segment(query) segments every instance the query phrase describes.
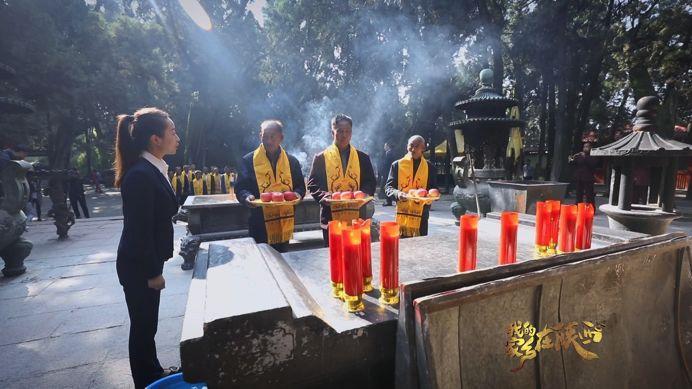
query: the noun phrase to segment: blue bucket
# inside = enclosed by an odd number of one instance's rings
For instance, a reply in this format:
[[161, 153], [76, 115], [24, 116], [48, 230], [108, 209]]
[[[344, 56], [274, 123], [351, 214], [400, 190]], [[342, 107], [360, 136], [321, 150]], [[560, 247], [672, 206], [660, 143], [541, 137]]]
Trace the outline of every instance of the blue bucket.
[[207, 385], [204, 383], [189, 383], [183, 380], [183, 373], [177, 373], [158, 380], [150, 384], [146, 389], [207, 389]]

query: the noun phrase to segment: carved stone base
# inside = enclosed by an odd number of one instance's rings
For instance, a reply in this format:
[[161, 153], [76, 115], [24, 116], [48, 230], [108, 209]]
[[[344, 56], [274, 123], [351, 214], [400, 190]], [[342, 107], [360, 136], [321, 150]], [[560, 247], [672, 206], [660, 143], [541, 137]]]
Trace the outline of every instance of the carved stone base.
[[191, 235], [182, 238], [180, 248], [179, 255], [184, 258], [184, 262], [181, 266], [181, 270], [189, 270], [193, 269], [198, 250], [202, 240], [199, 236]]
[[5, 266], [2, 270], [3, 275], [6, 277], [11, 277], [20, 275], [26, 272], [26, 268], [23, 263], [25, 258], [29, 256], [33, 246], [31, 242], [21, 237], [17, 241], [4, 248], [0, 253], [0, 257], [4, 260]]

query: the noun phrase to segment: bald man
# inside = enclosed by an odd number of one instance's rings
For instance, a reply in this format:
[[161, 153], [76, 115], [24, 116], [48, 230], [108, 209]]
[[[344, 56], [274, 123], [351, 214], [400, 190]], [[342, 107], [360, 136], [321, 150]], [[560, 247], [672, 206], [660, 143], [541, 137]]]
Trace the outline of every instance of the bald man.
[[428, 235], [428, 224], [430, 205], [409, 199], [408, 191], [412, 189], [436, 189], [436, 171], [433, 165], [429, 164], [422, 155], [426, 149], [426, 143], [423, 137], [419, 135], [415, 135], [409, 138], [407, 145], [407, 154], [402, 158], [392, 163], [385, 187], [386, 195], [397, 199], [397, 221], [400, 227], [402, 237], [424, 236]]
[[288, 247], [288, 243], [293, 234], [294, 226], [294, 205], [285, 205], [259, 208], [250, 202], [260, 198], [260, 193], [275, 192], [295, 192], [299, 198], [304, 198], [306, 191], [305, 183], [300, 164], [296, 158], [285, 151], [281, 146], [284, 137], [283, 132], [283, 124], [277, 120], [265, 120], [260, 127], [260, 146], [255, 150], [245, 155], [242, 159], [237, 184], [234, 189], [238, 201], [250, 208], [250, 215], [248, 220], [249, 234], [258, 243], [268, 243], [278, 251], [283, 253]]

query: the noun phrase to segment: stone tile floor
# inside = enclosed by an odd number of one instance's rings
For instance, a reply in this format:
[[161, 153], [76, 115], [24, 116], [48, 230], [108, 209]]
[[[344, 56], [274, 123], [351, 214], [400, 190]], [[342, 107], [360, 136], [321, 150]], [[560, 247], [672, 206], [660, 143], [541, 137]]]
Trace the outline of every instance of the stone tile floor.
[[[25, 274], [12, 279], [0, 278], [0, 388], [128, 388], [132, 386], [128, 358], [127, 343], [129, 324], [122, 289], [118, 283], [115, 268], [115, 255], [123, 221], [118, 215], [120, 198], [111, 192], [101, 195], [93, 195], [90, 207], [97, 207], [110, 217], [80, 219], [70, 231], [70, 239], [57, 242], [54, 225], [49, 221], [31, 223], [25, 236], [35, 244], [32, 253], [25, 263], [28, 269]], [[168, 286], [162, 293], [159, 328], [156, 340], [160, 360], [163, 365], [180, 365], [179, 341], [191, 273], [180, 270], [181, 258], [177, 256], [167, 262], [164, 272]], [[445, 226], [453, 224], [449, 198], [443, 198], [432, 207], [430, 222], [430, 234], [435, 235]], [[671, 226], [673, 230], [692, 232], [692, 203], [678, 198], [678, 208], [686, 215]], [[297, 234], [296, 238], [309, 246], [320, 247], [322, 234], [316, 231]], [[394, 220], [394, 207], [384, 207], [377, 205], [376, 217], [381, 220]], [[185, 234], [185, 224], [176, 224], [175, 229], [176, 241]], [[604, 215], [600, 214], [596, 216], [596, 225], [608, 225]], [[599, 197], [599, 203], [606, 201]]]

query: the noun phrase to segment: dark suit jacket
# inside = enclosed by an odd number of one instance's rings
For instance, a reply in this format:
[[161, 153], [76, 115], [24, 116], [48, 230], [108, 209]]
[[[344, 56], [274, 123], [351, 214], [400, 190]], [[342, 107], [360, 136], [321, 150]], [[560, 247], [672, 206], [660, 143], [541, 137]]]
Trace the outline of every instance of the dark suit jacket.
[[[327, 185], [326, 167], [324, 153], [322, 152], [314, 157], [308, 181], [308, 189], [311, 193], [313, 198], [319, 202], [324, 198], [329, 191]], [[359, 163], [360, 167], [360, 190], [364, 192], [369, 196], [374, 195], [376, 187], [376, 180], [373, 167], [369, 156], [363, 152], [358, 150]], [[325, 229], [331, 219], [331, 208], [321, 205], [320, 210], [320, 217], [323, 228]]]
[[146, 283], [147, 280], [162, 274], [164, 262], [173, 256], [173, 228], [171, 218], [178, 212], [178, 203], [170, 185], [156, 167], [141, 157], [126, 173], [121, 184], [121, 192], [123, 207], [124, 225], [118, 249], [116, 266], [119, 279], [122, 285]]
[[[253, 161], [254, 151], [245, 155], [242, 159], [237, 181], [236, 185], [234, 188], [237, 200], [242, 203], [247, 203], [248, 196], [253, 195], [257, 200], [261, 197], [256, 179]], [[261, 208], [250, 208], [250, 215], [248, 221], [249, 235], [254, 238], [257, 243], [267, 243], [266, 228], [264, 222], [263, 212]], [[287, 153], [290, 167], [293, 191], [304, 197], [306, 193], [305, 181], [302, 173], [300, 164], [295, 157]]]

